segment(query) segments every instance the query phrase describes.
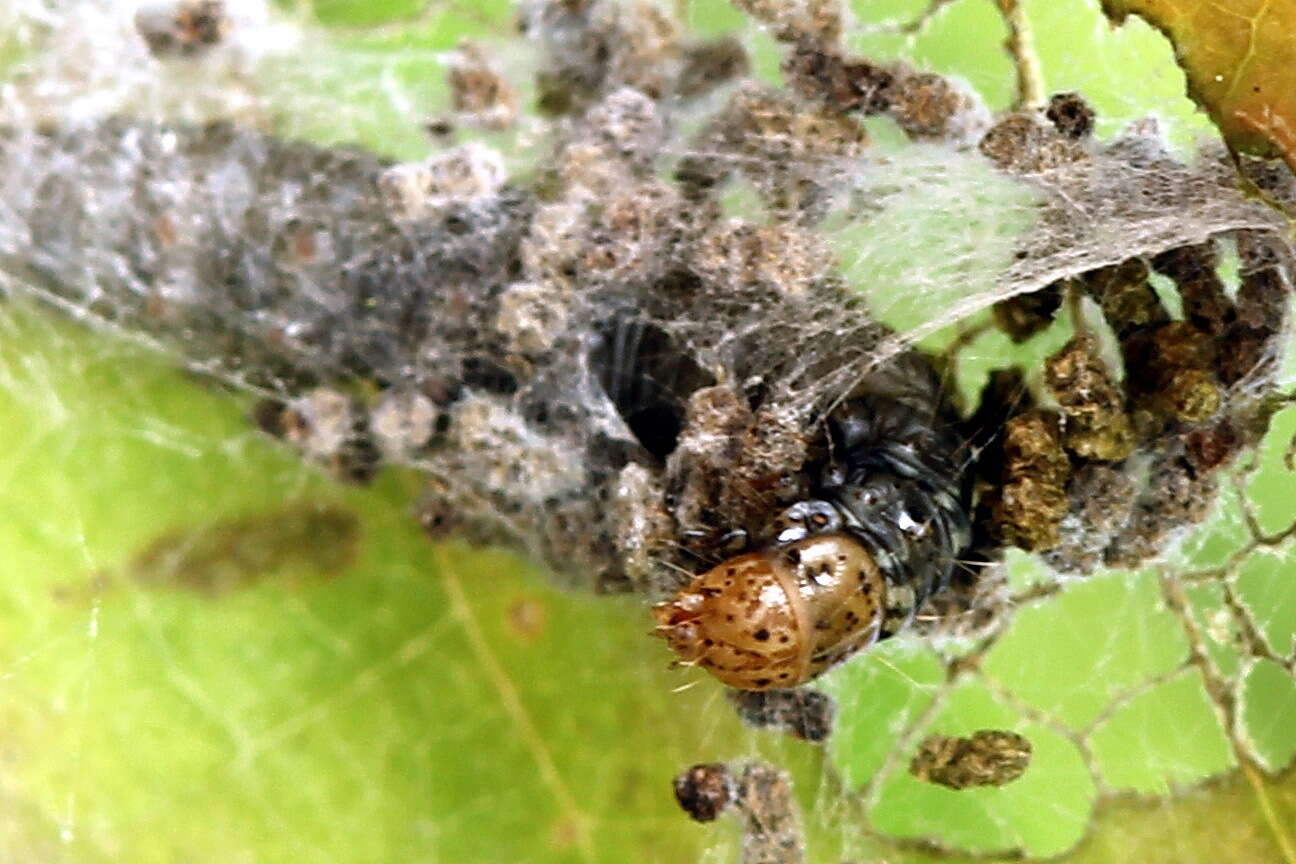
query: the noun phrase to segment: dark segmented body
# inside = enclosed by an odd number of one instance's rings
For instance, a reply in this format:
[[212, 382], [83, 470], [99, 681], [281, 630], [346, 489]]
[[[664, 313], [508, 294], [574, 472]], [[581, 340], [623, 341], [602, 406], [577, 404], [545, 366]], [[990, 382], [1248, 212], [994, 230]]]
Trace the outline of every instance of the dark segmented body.
[[959, 451], [963, 442], [935, 405], [918, 409], [894, 398], [865, 396], [846, 404], [830, 421], [832, 438], [841, 452], [840, 463], [825, 469], [822, 495], [840, 512], [847, 531], [862, 540], [888, 581], [887, 615], [879, 638], [886, 638], [906, 624], [928, 596], [947, 585], [959, 554], [971, 541], [969, 496]]

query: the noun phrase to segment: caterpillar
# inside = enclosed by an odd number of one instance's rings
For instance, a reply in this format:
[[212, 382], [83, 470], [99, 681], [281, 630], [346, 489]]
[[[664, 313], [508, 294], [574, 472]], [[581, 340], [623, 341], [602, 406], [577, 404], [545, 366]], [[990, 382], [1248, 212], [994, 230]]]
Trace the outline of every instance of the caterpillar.
[[657, 631], [685, 664], [700, 666], [727, 685], [742, 690], [784, 689], [806, 683], [860, 650], [901, 630], [927, 598], [947, 585], [959, 553], [971, 542], [970, 493], [960, 468], [962, 440], [938, 403], [938, 387], [920, 389], [933, 401], [914, 402], [888, 395], [868, 394], [847, 401], [827, 418], [829, 455], [818, 467], [814, 496], [791, 505], [773, 518], [758, 550], [733, 557], [695, 577], [671, 599], [655, 607]]

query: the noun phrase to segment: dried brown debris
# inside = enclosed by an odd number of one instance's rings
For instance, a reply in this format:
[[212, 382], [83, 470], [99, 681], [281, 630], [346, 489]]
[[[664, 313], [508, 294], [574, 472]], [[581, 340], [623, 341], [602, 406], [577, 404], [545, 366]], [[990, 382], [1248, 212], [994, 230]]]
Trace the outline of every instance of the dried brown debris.
[[1226, 416], [1215, 423], [1197, 426], [1189, 431], [1184, 437], [1185, 454], [1190, 464], [1198, 474], [1207, 474], [1226, 466], [1246, 444], [1246, 438], [1242, 429]]
[[739, 455], [739, 445], [754, 419], [751, 410], [740, 395], [724, 384], [697, 390], [688, 401], [683, 430], [668, 463], [669, 488], [675, 503], [673, 511], [684, 535], [699, 538], [704, 545], [723, 529], [719, 505], [726, 479]]
[[917, 779], [957, 790], [985, 786], [1003, 786], [1020, 778], [1030, 763], [1032, 752], [1031, 741], [1016, 733], [1004, 730], [979, 730], [968, 738], [933, 735], [924, 740], [910, 763], [909, 772]]
[[1213, 474], [1198, 471], [1183, 455], [1172, 450], [1155, 456], [1147, 470], [1147, 478], [1130, 517], [1105, 551], [1104, 564], [1113, 567], [1135, 567], [1164, 552], [1167, 544], [1184, 529], [1202, 521], [1214, 507], [1219, 484]]
[[526, 0], [518, 5], [520, 30], [545, 47], [545, 63], [536, 71], [537, 110], [548, 115], [578, 115], [604, 95], [626, 86], [655, 99], [669, 94], [673, 89], [675, 69], [682, 49], [678, 25], [655, 4], [644, 0], [622, 3], [617, 0]]
[[639, 586], [642, 593], [649, 593], [647, 586], [651, 586], [653, 576], [659, 568], [662, 551], [677, 543], [674, 520], [663, 504], [657, 486], [658, 480], [647, 467], [633, 462], [624, 467], [619, 474], [612, 496], [611, 507], [616, 528], [614, 540], [620, 556], [625, 579], [630, 586]]
[[1217, 351], [1215, 340], [1207, 333], [1186, 322], [1172, 322], [1137, 334], [1123, 341], [1126, 369], [1134, 371], [1129, 377], [1130, 395], [1154, 411], [1172, 419], [1187, 422], [1201, 421], [1214, 416], [1221, 407], [1223, 395], [1216, 371]]
[[732, 36], [724, 36], [713, 39], [691, 43], [685, 46], [682, 55], [682, 66], [676, 81], [676, 95], [684, 99], [697, 98], [724, 84], [747, 75], [750, 70], [750, 60], [746, 49], [738, 39]]
[[1135, 330], [1168, 322], [1169, 316], [1155, 290], [1148, 280], [1150, 273], [1148, 266], [1142, 259], [1134, 258], [1118, 264], [1100, 268], [1084, 275], [1081, 282], [1102, 309], [1103, 317], [1122, 341]]
[[1292, 275], [1289, 260], [1292, 251], [1284, 238], [1245, 230], [1237, 235], [1238, 254], [1241, 261], [1241, 281], [1236, 299], [1236, 318], [1222, 338], [1220, 374], [1225, 383], [1233, 384], [1242, 380], [1271, 374], [1276, 370], [1279, 360], [1277, 346], [1279, 336], [1287, 331], [1291, 318]]
[[327, 467], [333, 476], [344, 482], [365, 483], [372, 479], [379, 467], [381, 456], [369, 432], [368, 419], [355, 399], [341, 392], [320, 386], [285, 404], [276, 400], [263, 400], [253, 408], [253, 419], [262, 430], [291, 444], [310, 460]]
[[994, 532], [1001, 543], [1033, 551], [1050, 548], [1059, 541], [1058, 527], [1069, 508], [1065, 489], [1072, 470], [1063, 447], [1058, 414], [1040, 409], [1033, 409], [1009, 420], [1003, 432], [1003, 473], [1001, 487], [995, 492], [991, 519]]
[[812, 742], [825, 741], [832, 732], [835, 709], [833, 701], [826, 693], [805, 688], [789, 690], [773, 690], [761, 691], [728, 689], [726, 695], [744, 721], [755, 727], [783, 729], [795, 737]]
[[644, 0], [636, 0], [621, 7], [621, 31], [614, 43], [609, 65], [610, 79], [617, 87], [632, 87], [653, 98], [663, 98], [673, 90], [674, 72], [683, 47], [678, 24], [655, 3]]
[[679, 225], [680, 195], [674, 188], [660, 181], [653, 180], [633, 185], [614, 194], [607, 200], [579, 261], [582, 274], [593, 280], [626, 283], [660, 271], [674, 250], [675, 232]]
[[693, 144], [694, 152], [681, 160], [676, 175], [690, 196], [701, 197], [718, 187], [736, 171], [747, 177], [772, 210], [782, 214], [813, 216], [823, 210], [841, 162], [859, 157], [868, 143], [867, 132], [856, 118], [794, 98], [789, 93], [750, 83], [739, 89]]
[[1045, 362], [1046, 383], [1062, 411], [1064, 428], [1064, 442], [1067, 449], [1082, 458], [1104, 461], [1121, 461], [1132, 453], [1136, 442], [1132, 425], [1124, 407], [1124, 395], [1098, 355], [1095, 341], [1092, 336], [1082, 335], [1073, 339], [1059, 352]]
[[789, 776], [764, 762], [746, 765], [737, 779], [737, 799], [745, 817], [742, 859], [743, 864], [799, 864], [805, 859], [799, 809], [792, 792]]
[[788, 43], [809, 43], [831, 47], [841, 39], [844, 25], [843, 13], [839, 0], [733, 0], [734, 5], [768, 26], [776, 39]]
[[820, 46], [809, 43], [798, 44], [783, 60], [782, 70], [790, 85], [804, 98], [821, 102], [840, 112], [858, 111], [868, 115], [887, 111], [893, 104], [897, 75], [888, 67], [825, 50]]
[[782, 70], [792, 88], [804, 98], [823, 106], [825, 110], [841, 113], [884, 114], [891, 117], [904, 132], [914, 140], [945, 140], [957, 146], [971, 144], [979, 140], [991, 123], [990, 114], [980, 97], [966, 84], [942, 75], [917, 70], [902, 61], [883, 65], [825, 48], [819, 43], [800, 43], [784, 59]]
[[718, 284], [772, 292], [790, 298], [803, 298], [832, 272], [835, 258], [820, 236], [800, 228], [784, 224], [763, 225], [743, 220], [733, 219], [718, 225], [700, 239], [692, 263], [697, 274]]
[[231, 30], [231, 22], [223, 0], [180, 0], [169, 5], [144, 7], [135, 16], [135, 27], [148, 46], [150, 53], [159, 58], [176, 57], [189, 57], [202, 53], [225, 40]]
[[727, 766], [721, 763], [696, 764], [677, 775], [673, 783], [675, 796], [682, 809], [694, 820], [700, 822], [714, 821], [735, 799], [734, 779]]
[[450, 59], [447, 77], [451, 93], [453, 109], [460, 121], [488, 129], [497, 130], [508, 128], [515, 122], [518, 110], [518, 97], [516, 91], [491, 61], [481, 46], [465, 40], [458, 47]]
[[944, 140], [956, 145], [969, 145], [983, 138], [991, 122], [991, 117], [980, 97], [966, 84], [944, 76], [915, 70], [902, 63], [893, 67], [897, 79], [891, 90], [891, 104], [888, 113], [909, 136], [916, 140]]
[[1126, 526], [1138, 499], [1139, 490], [1132, 473], [1122, 467], [1091, 463], [1078, 469], [1068, 486], [1069, 509], [1060, 526], [1058, 544], [1044, 553], [1044, 561], [1063, 572], [1088, 573], [1103, 565], [1105, 551], [1119, 531]]
[[441, 417], [440, 409], [427, 395], [412, 387], [392, 387], [380, 396], [370, 412], [369, 425], [375, 444], [384, 458], [394, 462], [416, 458], [432, 441]]
[[734, 767], [721, 763], [704, 763], [693, 766], [680, 773], [673, 782], [676, 797], [682, 809], [698, 822], [712, 821], [727, 809], [736, 808], [743, 816], [742, 864], [800, 864], [805, 858], [799, 811], [788, 776], [767, 763], [758, 762]]
[[1232, 302], [1228, 297], [1217, 269], [1219, 262], [1214, 243], [1208, 242], [1203, 244], [1179, 247], [1154, 257], [1151, 262], [1154, 269], [1172, 279], [1182, 300], [1186, 320], [1198, 329], [1218, 338], [1237, 317]]
[[1020, 174], [1039, 174], [1088, 158], [1088, 151], [1072, 137], [1064, 135], [1033, 112], [1008, 114], [1001, 119], [982, 137], [978, 146], [981, 152], [1000, 168]]
[[1046, 117], [1062, 135], [1075, 139], [1082, 139], [1092, 134], [1095, 115], [1093, 110], [1079, 94], [1074, 92], [1066, 92], [1053, 95], [1045, 112]]

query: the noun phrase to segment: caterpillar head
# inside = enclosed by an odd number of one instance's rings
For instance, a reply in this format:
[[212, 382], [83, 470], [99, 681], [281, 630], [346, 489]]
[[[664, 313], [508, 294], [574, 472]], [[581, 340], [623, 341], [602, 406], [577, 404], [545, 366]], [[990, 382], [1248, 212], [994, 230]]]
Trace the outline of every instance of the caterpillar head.
[[871, 555], [858, 540], [844, 534], [821, 534], [731, 558], [699, 575], [670, 600], [656, 607], [657, 631], [685, 665], [699, 665], [728, 686], [748, 690], [784, 689], [801, 685], [877, 639], [886, 611], [885, 581]]

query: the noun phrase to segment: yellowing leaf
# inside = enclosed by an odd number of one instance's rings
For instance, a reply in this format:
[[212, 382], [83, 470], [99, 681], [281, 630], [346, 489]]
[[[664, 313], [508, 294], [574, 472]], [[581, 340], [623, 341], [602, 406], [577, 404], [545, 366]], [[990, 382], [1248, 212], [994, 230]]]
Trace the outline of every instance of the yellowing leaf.
[[1296, 0], [1103, 0], [1104, 11], [1120, 23], [1128, 14], [1137, 14], [1167, 35], [1175, 46], [1178, 59], [1187, 76], [1190, 95], [1207, 110], [1233, 149], [1265, 155], [1280, 154], [1296, 171]]

